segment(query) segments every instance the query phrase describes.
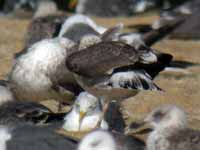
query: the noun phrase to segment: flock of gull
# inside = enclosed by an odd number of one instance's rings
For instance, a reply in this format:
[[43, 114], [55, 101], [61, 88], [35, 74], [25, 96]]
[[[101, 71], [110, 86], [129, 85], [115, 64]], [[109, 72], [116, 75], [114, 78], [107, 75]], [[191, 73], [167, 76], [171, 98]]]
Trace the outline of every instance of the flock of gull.
[[[123, 28], [123, 24], [120, 23], [113, 27], [107, 28], [98, 25], [90, 18], [84, 15], [60, 16], [38, 16], [38, 13], [34, 18], [29, 26], [26, 38], [24, 49], [15, 55], [12, 68], [5, 80], [1, 80], [0, 85], [0, 150], [109, 150], [200, 150], [200, 132], [188, 128], [186, 115], [182, 109], [174, 105], [163, 105], [151, 111], [139, 124], [141, 127], [147, 124], [151, 127], [152, 131], [148, 135], [147, 141], [143, 141], [129, 134], [125, 130], [119, 130], [120, 122], [113, 121], [116, 114], [120, 116], [120, 112], [112, 112], [110, 119], [106, 119], [110, 105], [112, 102], [115, 106], [125, 99], [132, 97], [141, 91], [154, 91], [163, 92], [162, 88], [155, 84], [153, 80], [156, 76], [168, 66], [172, 60], [172, 55], [160, 52], [147, 46], [141, 37], [130, 33], [125, 34], [120, 32]], [[51, 99], [59, 102], [59, 110], [64, 105], [71, 105], [71, 110], [66, 113], [54, 113], [48, 108], [39, 103]], [[60, 134], [56, 131], [61, 128], [70, 132], [89, 132], [80, 140]]]

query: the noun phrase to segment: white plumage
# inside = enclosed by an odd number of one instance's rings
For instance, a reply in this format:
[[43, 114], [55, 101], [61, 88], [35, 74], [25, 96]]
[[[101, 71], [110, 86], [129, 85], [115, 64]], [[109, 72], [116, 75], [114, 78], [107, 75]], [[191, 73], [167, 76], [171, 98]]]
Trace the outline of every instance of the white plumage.
[[0, 105], [1, 105], [6, 102], [15, 100], [14, 96], [7, 82], [6, 84], [6, 81], [0, 81]]
[[[58, 100], [58, 99], [62, 100], [63, 98], [59, 97], [59, 94], [54, 91], [53, 87], [62, 82], [74, 83], [73, 76], [68, 70], [65, 65], [65, 61], [67, 56], [67, 49], [75, 45], [74, 43], [67, 39], [63, 38], [57, 38], [53, 39], [46, 39], [36, 43], [31, 46], [25, 53], [20, 55], [16, 60], [11, 72], [9, 78], [13, 86], [13, 90], [16, 94], [19, 99], [32, 100], [39, 101], [51, 98]], [[63, 93], [67, 101], [67, 98], [73, 97], [73, 93], [66, 91], [66, 93]]]
[[70, 28], [70, 27], [74, 25], [74, 24], [78, 24], [80, 23], [89, 25], [91, 27], [99, 33], [101, 34], [105, 32], [106, 30], [107, 29], [103, 27], [96, 24], [93, 20], [88, 17], [84, 15], [79, 14], [75, 14], [77, 15], [74, 15], [68, 18], [64, 23], [61, 28], [61, 30], [59, 34], [59, 37], [62, 37], [66, 31], [67, 32]]
[[8, 130], [7, 128], [1, 126], [0, 129], [0, 149], [2, 150], [6, 150], [6, 146], [7, 148], [6, 143], [6, 142], [11, 139], [11, 135]]
[[[95, 128], [100, 119], [101, 119], [102, 111], [100, 107], [100, 102], [97, 98], [90, 94], [86, 92], [82, 92], [77, 98], [75, 102], [71, 111], [67, 114], [65, 118], [65, 122], [63, 126], [64, 129], [68, 131], [89, 131]], [[101, 121], [100, 128], [107, 129], [108, 129], [108, 125], [106, 121], [104, 119]], [[80, 118], [82, 113], [83, 114], [84, 114], [82, 119]]]
[[78, 150], [116, 150], [117, 148], [117, 146], [112, 135], [105, 131], [101, 131], [102, 130], [98, 131], [95, 131], [85, 136], [81, 142], [79, 143]]

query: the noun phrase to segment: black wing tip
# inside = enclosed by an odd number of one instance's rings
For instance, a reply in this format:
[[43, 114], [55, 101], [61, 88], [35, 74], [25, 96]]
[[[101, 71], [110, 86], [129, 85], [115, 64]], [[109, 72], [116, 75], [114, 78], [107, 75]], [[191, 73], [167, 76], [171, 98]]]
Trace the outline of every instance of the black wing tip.
[[158, 54], [157, 58], [158, 56], [158, 61], [162, 63], [162, 64], [169, 65], [173, 58], [174, 57], [170, 54], [166, 53], [162, 53]]

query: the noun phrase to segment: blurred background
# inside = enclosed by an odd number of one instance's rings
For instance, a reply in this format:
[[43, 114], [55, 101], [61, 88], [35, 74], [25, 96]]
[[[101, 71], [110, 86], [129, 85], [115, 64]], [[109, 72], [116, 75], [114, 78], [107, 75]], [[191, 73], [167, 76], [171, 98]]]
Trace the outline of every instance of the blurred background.
[[[185, 66], [178, 72], [171, 72], [165, 71], [155, 79], [155, 82], [164, 89], [164, 92], [140, 92], [137, 96], [126, 101], [123, 104], [128, 110], [130, 118], [127, 122], [143, 117], [144, 115], [155, 107], [165, 103], [175, 104], [183, 108], [188, 112], [190, 125], [194, 128], [200, 128], [200, 69], [199, 65], [200, 61], [200, 44], [199, 40], [200, 36], [200, 17], [199, 13], [200, 9], [200, 0], [51, 0], [0, 0], [0, 9], [1, 13], [0, 18], [0, 71], [1, 69], [0, 76], [3, 79], [9, 71], [12, 64], [13, 54], [20, 51], [23, 47], [27, 29], [32, 19], [37, 14], [42, 2], [51, 3], [51, 5], [45, 5], [42, 9], [42, 13], [49, 12], [53, 14], [70, 16], [71, 14], [78, 13], [85, 14], [89, 16], [97, 22], [97, 24], [107, 27], [113, 26], [121, 22], [124, 24], [125, 28], [123, 32], [127, 33], [128, 32], [141, 34], [145, 34], [153, 30], [153, 33], [161, 35], [157, 40], [150, 41], [149, 45], [158, 50], [172, 54], [174, 56], [174, 60], [181, 63], [176, 64]], [[159, 25], [163, 22], [162, 26], [173, 27], [162, 30], [157, 26], [156, 21], [160, 21]], [[54, 110], [54, 105], [50, 102], [45, 105], [49, 105]], [[135, 99], [134, 101], [130, 100]]]

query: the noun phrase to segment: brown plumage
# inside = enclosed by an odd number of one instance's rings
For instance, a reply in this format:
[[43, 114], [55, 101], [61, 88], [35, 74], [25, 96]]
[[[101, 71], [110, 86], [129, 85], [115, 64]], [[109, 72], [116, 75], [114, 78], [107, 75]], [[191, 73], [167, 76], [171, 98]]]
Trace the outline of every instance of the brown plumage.
[[[172, 56], [167, 54], [158, 53], [149, 48], [142, 46], [136, 49], [131, 46], [121, 42], [102, 42], [82, 50], [82, 51], [71, 54], [67, 59], [66, 64], [69, 70], [74, 73], [76, 79], [83, 89], [97, 97], [101, 98], [104, 102], [103, 111], [103, 115], [106, 111], [108, 106], [109, 101], [114, 100], [119, 101], [136, 95], [139, 91], [144, 90], [159, 91], [161, 90], [152, 80], [160, 71], [164, 69], [167, 64], [172, 60]], [[145, 66], [151, 65], [153, 72], [151, 73], [151, 69]], [[149, 73], [146, 72], [149, 71]]]
[[137, 51], [132, 47], [128, 45], [121, 42], [102, 42], [98, 44], [96, 44], [87, 48], [82, 51], [73, 54], [67, 58], [67, 62], [66, 63], [68, 67], [71, 71], [75, 72], [78, 74], [83, 75], [87, 77], [95, 77], [99, 76], [106, 75], [108, 70], [113, 69], [122, 66], [126, 66], [130, 64], [133, 64], [140, 59]]

